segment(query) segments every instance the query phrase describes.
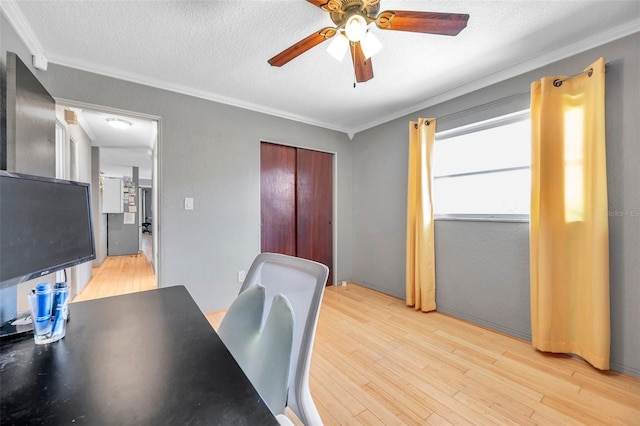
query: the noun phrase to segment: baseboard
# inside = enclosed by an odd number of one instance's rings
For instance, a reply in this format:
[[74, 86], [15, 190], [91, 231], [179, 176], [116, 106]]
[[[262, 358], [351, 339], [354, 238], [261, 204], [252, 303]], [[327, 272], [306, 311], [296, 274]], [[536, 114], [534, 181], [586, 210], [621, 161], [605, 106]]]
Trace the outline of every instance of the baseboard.
[[531, 342], [531, 334], [500, 325], [492, 322], [456, 311], [445, 307], [437, 306], [437, 312], [438, 312], [475, 324], [525, 341]]
[[349, 281], [349, 282], [368, 288], [372, 289], [391, 296], [404, 300], [405, 299], [405, 295], [403, 292], [402, 294], [387, 288], [382, 287], [366, 282]]
[[610, 361], [610, 370], [638, 379], [640, 379], [640, 370], [636, 368], [624, 365], [616, 362]]

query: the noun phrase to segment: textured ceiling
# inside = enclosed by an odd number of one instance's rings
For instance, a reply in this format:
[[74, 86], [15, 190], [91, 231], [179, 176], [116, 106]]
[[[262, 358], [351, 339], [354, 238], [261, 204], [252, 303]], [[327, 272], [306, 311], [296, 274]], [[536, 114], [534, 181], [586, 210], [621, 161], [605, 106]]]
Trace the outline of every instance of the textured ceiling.
[[640, 1], [519, 1], [443, 0], [437, 1], [381, 0], [381, 9], [411, 10], [470, 14], [468, 25], [457, 37], [420, 34], [372, 29], [384, 46], [373, 59], [374, 78], [353, 88], [353, 70], [348, 58], [339, 63], [326, 52], [327, 42], [312, 49], [280, 68], [271, 67], [266, 60], [322, 27], [333, 25], [327, 13], [304, 0], [164, 1], [12, 1], [27, 22], [49, 61], [215, 100], [309, 123], [351, 134], [512, 75], [602, 43], [622, 34], [639, 31]]
[[[51, 62], [209, 99], [341, 131], [351, 135], [357, 132], [554, 61], [625, 35], [640, 31], [640, 1], [482, 0], [381, 0], [380, 10], [411, 10], [470, 14], [468, 25], [457, 37], [442, 36], [371, 29], [383, 44], [382, 50], [372, 58], [375, 78], [353, 87], [353, 68], [348, 57], [342, 62], [335, 61], [326, 51], [329, 41], [319, 45], [280, 68], [271, 67], [266, 60], [325, 26], [333, 26], [328, 14], [304, 0], [271, 0], [147, 1], [0, 0], [0, 7], [16, 30]], [[135, 124], [128, 131], [111, 130], [104, 119], [112, 114], [83, 111], [80, 123], [101, 151], [101, 171], [109, 175], [129, 175], [130, 166], [139, 166], [142, 178], [150, 178], [151, 162], [149, 149], [155, 136], [153, 123], [124, 117]]]

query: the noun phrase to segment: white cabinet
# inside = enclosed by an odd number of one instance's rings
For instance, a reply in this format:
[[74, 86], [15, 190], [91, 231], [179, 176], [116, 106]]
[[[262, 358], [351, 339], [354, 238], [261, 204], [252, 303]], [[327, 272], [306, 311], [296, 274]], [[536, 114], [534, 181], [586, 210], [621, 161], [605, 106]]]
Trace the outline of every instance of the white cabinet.
[[124, 213], [123, 204], [123, 181], [119, 178], [103, 178], [103, 191], [102, 198], [103, 196], [102, 213]]

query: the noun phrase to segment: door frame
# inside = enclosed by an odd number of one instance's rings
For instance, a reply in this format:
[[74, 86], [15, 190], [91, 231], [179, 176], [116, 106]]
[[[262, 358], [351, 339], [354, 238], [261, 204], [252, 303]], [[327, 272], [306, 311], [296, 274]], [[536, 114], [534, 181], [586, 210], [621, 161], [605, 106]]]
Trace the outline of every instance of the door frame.
[[152, 223], [152, 230], [154, 237], [152, 247], [152, 253], [153, 261], [151, 262], [156, 276], [156, 285], [160, 286], [161, 278], [159, 265], [161, 261], [161, 239], [159, 222], [161, 217], [161, 200], [162, 196], [159, 188], [162, 182], [160, 172], [161, 166], [162, 126], [162, 117], [136, 111], [132, 111], [63, 98], [58, 97], [54, 97], [56, 104], [68, 107], [74, 107], [98, 112], [108, 114], [114, 114], [152, 121], [156, 123], [153, 130], [155, 137], [155, 143], [152, 153], [152, 210], [155, 216]]

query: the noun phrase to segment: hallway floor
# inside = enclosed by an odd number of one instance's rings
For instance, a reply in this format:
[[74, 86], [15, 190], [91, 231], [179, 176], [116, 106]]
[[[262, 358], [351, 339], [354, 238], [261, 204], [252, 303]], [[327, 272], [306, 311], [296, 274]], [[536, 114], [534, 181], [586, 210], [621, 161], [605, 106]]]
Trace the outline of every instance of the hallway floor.
[[154, 289], [158, 288], [155, 274], [150, 260], [152, 256], [152, 237], [148, 234], [143, 234], [142, 251], [137, 255], [108, 256], [100, 266], [93, 269], [93, 274], [92, 278], [79, 295], [74, 298], [73, 302], [82, 301]]

